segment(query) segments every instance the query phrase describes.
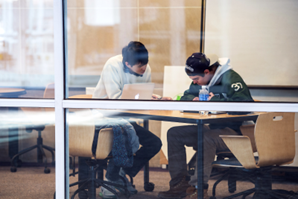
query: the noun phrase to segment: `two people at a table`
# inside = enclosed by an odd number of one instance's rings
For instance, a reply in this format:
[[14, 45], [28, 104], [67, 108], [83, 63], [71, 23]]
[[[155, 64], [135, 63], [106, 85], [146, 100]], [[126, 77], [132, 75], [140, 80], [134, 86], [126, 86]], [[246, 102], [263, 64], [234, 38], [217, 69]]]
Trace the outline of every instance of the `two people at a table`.
[[[190, 87], [184, 93], [180, 100], [184, 100], [199, 101], [198, 95], [202, 85], [208, 85], [210, 95], [208, 100], [213, 101], [253, 101], [250, 93], [245, 83], [240, 76], [232, 68], [228, 58], [219, 58], [215, 55], [207, 56], [202, 53], [194, 53], [187, 59], [185, 69], [186, 73], [192, 80]], [[93, 94], [93, 98], [112, 99], [120, 99], [124, 84], [143, 83], [151, 82], [151, 69], [148, 63], [148, 52], [145, 46], [140, 42], [132, 41], [122, 49], [122, 55], [118, 55], [111, 58], [107, 61], [104, 67], [99, 81]], [[168, 132], [168, 152], [169, 170], [171, 177], [170, 186], [170, 190], [158, 193], [160, 198], [196, 198], [196, 174], [190, 179], [187, 174], [185, 145], [196, 147], [197, 143], [197, 128], [192, 125], [171, 128]], [[228, 150], [223, 142], [218, 135], [226, 134], [233, 135], [241, 133], [239, 129], [241, 123], [234, 123], [222, 125], [224, 126], [213, 125], [209, 127], [205, 126], [203, 131], [204, 139], [204, 193], [207, 199], [208, 181], [212, 168], [212, 164], [217, 150]], [[159, 138], [149, 131], [133, 122], [131, 122], [142, 146], [136, 153], [134, 159], [134, 165], [130, 168], [121, 168], [121, 176], [127, 174], [134, 177], [140, 170], [160, 149], [162, 144]], [[119, 173], [107, 174], [107, 180], [114, 181], [119, 180]], [[113, 194], [101, 187], [101, 193], [105, 194], [106, 198], [113, 198]], [[170, 97], [161, 97], [153, 94], [152, 99], [172, 100]], [[130, 193], [135, 193], [138, 191], [128, 183]]]

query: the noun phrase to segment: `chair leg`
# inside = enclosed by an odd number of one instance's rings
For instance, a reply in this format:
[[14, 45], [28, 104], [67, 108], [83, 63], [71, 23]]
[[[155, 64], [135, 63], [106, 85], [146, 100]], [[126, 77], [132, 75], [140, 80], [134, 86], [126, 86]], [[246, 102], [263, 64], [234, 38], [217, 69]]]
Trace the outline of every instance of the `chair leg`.
[[255, 190], [257, 189], [253, 188], [236, 194], [234, 194], [230, 196], [223, 198], [226, 199], [230, 199], [240, 196], [244, 196], [241, 198], [244, 198], [249, 195], [255, 192]]
[[[41, 131], [45, 128], [43, 128], [39, 130], [35, 129], [38, 131], [37, 144], [33, 146], [26, 149], [20, 151], [20, 152], [13, 156], [12, 160], [11, 161], [11, 172], [16, 172], [17, 170], [15, 163], [19, 156], [24, 154], [36, 148], [37, 148], [37, 161], [38, 163], [42, 163], [43, 162], [45, 166], [44, 173], [50, 173], [50, 169], [47, 168], [47, 160], [46, 155], [43, 149], [43, 148], [51, 152], [52, 156], [52, 162], [54, 165], [55, 158], [54, 153], [55, 149], [51, 147], [44, 145], [43, 144], [43, 140], [41, 136]], [[31, 133], [31, 130], [30, 131]]]
[[[86, 189], [88, 189], [88, 193], [87, 194], [89, 199], [96, 199], [96, 187], [102, 186], [113, 193], [116, 197], [118, 199], [118, 193], [109, 186], [114, 186], [115, 184], [111, 182], [106, 182], [100, 179], [96, 179], [96, 173], [98, 169], [96, 166], [90, 166], [89, 174], [89, 178], [78, 182], [73, 183], [69, 185], [71, 187], [76, 185], [80, 185], [79, 187], [74, 193], [71, 197], [71, 199], [74, 199], [76, 194], [77, 194], [81, 191], [83, 191]], [[124, 193], [127, 198], [129, 197], [129, 193], [125, 188], [125, 186], [123, 186], [117, 185], [117, 189], [121, 189], [125, 190], [125, 193]]]
[[51, 147], [44, 145], [42, 145], [42, 147], [50, 152], [51, 152], [52, 158], [52, 164], [54, 167], [55, 161], [55, 157], [54, 153], [55, 149]]
[[228, 178], [228, 187], [229, 193], [234, 193], [236, 190], [236, 185], [237, 177], [232, 173]]
[[15, 172], [17, 171], [16, 167], [18, 166], [16, 165], [15, 164], [15, 160], [17, 160], [19, 156], [20, 156], [36, 148], [38, 148], [38, 145], [35, 145], [26, 149], [21, 150], [20, 152], [13, 156], [12, 160], [11, 161], [11, 172]]
[[223, 174], [220, 178], [221, 179], [219, 179], [214, 183], [212, 191], [212, 199], [213, 199], [217, 198], [215, 197], [216, 193], [216, 188], [219, 183], [227, 176], [229, 175], [229, 171], [225, 171], [227, 172]]
[[50, 174], [50, 170], [51, 169], [47, 168], [47, 158], [45, 153], [41, 145], [39, 145], [38, 148], [40, 153], [41, 153], [44, 160], [44, 167], [45, 165], [44, 173], [48, 174], [49, 172]]
[[78, 184], [83, 183], [81, 185], [74, 193], [71, 197], [71, 199], [74, 199], [75, 195], [79, 193], [81, 191], [85, 190], [89, 182], [89, 179], [88, 179], [78, 182], [70, 184], [70, 187]]

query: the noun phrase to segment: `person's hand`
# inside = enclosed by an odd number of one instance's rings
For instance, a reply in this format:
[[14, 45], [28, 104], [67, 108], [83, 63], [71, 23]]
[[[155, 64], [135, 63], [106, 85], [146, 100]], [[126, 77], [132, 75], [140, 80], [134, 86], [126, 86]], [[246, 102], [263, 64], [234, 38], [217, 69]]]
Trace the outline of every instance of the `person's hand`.
[[199, 97], [196, 97], [192, 100], [195, 101], [199, 101]]
[[208, 100], [209, 102], [214, 95], [211, 91], [209, 94]]
[[168, 100], [169, 101], [173, 99], [170, 97], [163, 97], [159, 100]]
[[154, 94], [152, 94], [152, 100], [172, 100], [172, 98], [170, 97], [162, 97], [158, 95]]
[[[211, 91], [209, 94], [208, 101], [214, 96], [214, 95]], [[199, 97], [196, 97], [192, 100], [195, 101], [199, 101]]]
[[160, 100], [162, 97], [158, 95], [154, 94], [152, 94], [152, 98], [150, 99], [155, 100]]

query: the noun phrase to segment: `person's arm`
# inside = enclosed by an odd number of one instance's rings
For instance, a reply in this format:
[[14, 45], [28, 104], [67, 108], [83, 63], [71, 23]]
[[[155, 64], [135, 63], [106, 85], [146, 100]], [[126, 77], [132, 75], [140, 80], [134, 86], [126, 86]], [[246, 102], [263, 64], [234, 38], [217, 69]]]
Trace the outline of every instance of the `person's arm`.
[[181, 101], [191, 101], [196, 97], [198, 97], [199, 91], [201, 87], [202, 86], [200, 86], [196, 84], [191, 83], [191, 84], [188, 90], [186, 90], [180, 100]]

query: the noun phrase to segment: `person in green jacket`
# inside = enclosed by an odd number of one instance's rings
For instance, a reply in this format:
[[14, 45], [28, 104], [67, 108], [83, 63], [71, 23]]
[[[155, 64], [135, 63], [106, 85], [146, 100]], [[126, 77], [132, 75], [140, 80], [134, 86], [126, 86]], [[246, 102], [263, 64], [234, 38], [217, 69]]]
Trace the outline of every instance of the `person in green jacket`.
[[[195, 53], [190, 57], [188, 59], [186, 65], [185, 70], [187, 74], [193, 81], [190, 86], [188, 90], [186, 90], [180, 100], [186, 101], [189, 100], [195, 101], [199, 101], [198, 95], [202, 85], [207, 85], [210, 94], [209, 101], [251, 101], [253, 100], [247, 86], [239, 74], [234, 71], [231, 66], [228, 58], [219, 58], [215, 55], [211, 55], [207, 58], [203, 53]], [[210, 66], [207, 64], [209, 59]]]
[[[187, 101], [199, 101], [199, 92], [203, 85], [208, 87], [209, 95], [208, 101], [253, 101], [249, 89], [239, 74], [234, 71], [231, 66], [229, 58], [219, 58], [215, 55], [211, 55], [207, 56], [202, 53], [194, 53], [187, 59], [185, 68], [186, 74], [193, 80], [188, 90], [186, 90], [180, 100]], [[179, 198], [192, 199], [197, 198], [197, 191], [196, 187], [197, 183], [197, 177], [196, 170], [194, 175], [189, 178], [187, 168], [185, 146], [197, 147], [197, 125], [189, 125], [187, 126], [179, 126], [170, 128], [167, 133], [168, 149], [168, 168], [171, 176], [170, 185], [170, 190], [162, 192], [159, 192], [158, 197], [164, 199], [174, 199]], [[220, 135], [237, 135], [241, 134], [240, 127], [242, 123], [236, 122], [226, 122], [222, 124], [215, 124], [205, 125], [203, 128], [204, 156], [203, 160], [204, 168], [204, 199], [208, 199], [208, 182], [212, 169], [212, 165], [217, 151], [230, 151], [219, 136]]]

